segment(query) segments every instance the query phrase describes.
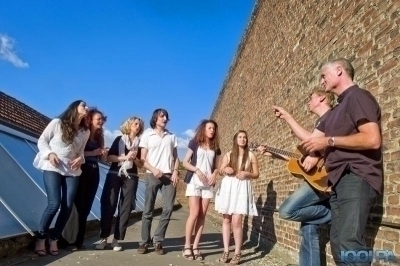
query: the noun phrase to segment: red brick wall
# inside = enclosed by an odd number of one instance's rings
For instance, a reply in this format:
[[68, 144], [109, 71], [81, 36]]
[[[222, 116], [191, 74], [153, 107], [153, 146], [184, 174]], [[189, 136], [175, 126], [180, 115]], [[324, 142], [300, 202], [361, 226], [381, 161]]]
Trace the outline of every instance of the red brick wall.
[[[381, 218], [384, 223], [400, 223], [400, 177], [399, 173], [400, 147], [400, 67], [399, 63], [400, 47], [400, 0], [370, 1], [339, 1], [327, 0], [322, 2], [311, 0], [297, 1], [263, 0], [258, 3], [214, 108], [212, 116], [219, 124], [223, 153], [230, 149], [232, 136], [237, 129], [248, 130], [250, 141], [263, 141], [273, 146], [292, 151], [299, 141], [291, 134], [287, 125], [274, 117], [271, 106], [277, 104], [284, 107], [307, 128], [311, 129], [316, 118], [308, 113], [306, 104], [311, 88], [318, 83], [320, 64], [336, 57], [345, 57], [351, 59], [356, 71], [356, 82], [362, 87], [371, 91], [381, 105], [383, 117], [384, 165], [385, 169], [384, 194], [371, 216], [377, 223]], [[258, 157], [261, 169], [260, 178], [253, 183], [261, 216], [248, 220], [249, 232], [253, 232], [253, 238], [260, 238], [279, 245], [297, 258], [298, 244], [298, 223], [282, 221], [272, 209], [279, 207], [283, 200], [298, 187], [299, 181], [287, 172], [285, 162], [271, 159]], [[393, 249], [400, 256], [399, 230], [370, 223], [367, 236], [370, 244], [375, 238], [374, 249]], [[329, 242], [327, 246], [328, 260], [331, 263]], [[328, 236], [325, 229], [321, 234]]]

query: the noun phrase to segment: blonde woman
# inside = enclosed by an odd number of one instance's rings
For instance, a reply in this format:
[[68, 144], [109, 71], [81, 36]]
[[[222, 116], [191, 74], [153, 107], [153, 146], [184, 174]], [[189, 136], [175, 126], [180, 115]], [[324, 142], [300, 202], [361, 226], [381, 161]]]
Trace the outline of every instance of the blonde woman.
[[114, 251], [121, 251], [122, 247], [119, 245], [118, 240], [124, 240], [129, 218], [133, 206], [132, 202], [136, 199], [136, 195], [138, 184], [138, 167], [143, 167], [140, 157], [139, 138], [143, 132], [144, 128], [144, 123], [139, 117], [131, 117], [124, 122], [120, 128], [123, 135], [116, 138], [113, 143], [108, 153], [107, 159], [111, 164], [103, 189], [101, 200], [101, 219], [100, 224], [101, 230], [100, 235], [101, 239], [100, 243], [96, 245], [96, 249], [103, 249], [106, 247], [108, 238], [111, 233], [113, 216], [119, 203], [118, 215], [115, 223], [114, 234], [114, 238], [111, 245]]
[[253, 190], [251, 180], [259, 177], [258, 161], [255, 155], [249, 151], [247, 133], [243, 130], [239, 130], [234, 136], [232, 150], [225, 154], [222, 160], [220, 170], [220, 174], [224, 176], [221, 183], [220, 188], [217, 193], [215, 201], [215, 208], [219, 213], [223, 214], [223, 218], [222, 233], [223, 237], [224, 251], [219, 261], [223, 263], [227, 263], [229, 259], [229, 245], [231, 229], [232, 229], [235, 243], [235, 253], [229, 264], [239, 264], [241, 256], [241, 249], [243, 236], [242, 221], [243, 215], [259, 216], [254, 201]]

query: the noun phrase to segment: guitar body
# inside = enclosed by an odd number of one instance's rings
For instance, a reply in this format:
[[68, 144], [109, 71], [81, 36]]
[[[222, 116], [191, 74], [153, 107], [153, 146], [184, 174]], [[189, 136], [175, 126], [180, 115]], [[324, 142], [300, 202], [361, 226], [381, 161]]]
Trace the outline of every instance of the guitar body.
[[[290, 158], [288, 162], [287, 167], [288, 171], [293, 175], [298, 178], [303, 178], [313, 187], [318, 190], [323, 192], [327, 191], [329, 187], [328, 184], [328, 179], [326, 170], [324, 166], [319, 166], [321, 159], [320, 159], [315, 167], [306, 173], [301, 164], [301, 160]], [[306, 155], [302, 151], [298, 149], [297, 152], [303, 155]]]
[[260, 145], [256, 143], [249, 144], [250, 149], [254, 151], [259, 147], [262, 147], [268, 152], [279, 156], [283, 159], [288, 160], [287, 167], [288, 171], [294, 176], [298, 178], [302, 178], [310, 184], [314, 188], [318, 190], [323, 192], [327, 192], [331, 189], [328, 185], [328, 179], [326, 170], [324, 166], [324, 160], [320, 157], [315, 167], [308, 172], [304, 170], [301, 164], [305, 157], [308, 155], [306, 151], [299, 146], [297, 147], [296, 151], [292, 152], [287, 151], [275, 148], [265, 145]]

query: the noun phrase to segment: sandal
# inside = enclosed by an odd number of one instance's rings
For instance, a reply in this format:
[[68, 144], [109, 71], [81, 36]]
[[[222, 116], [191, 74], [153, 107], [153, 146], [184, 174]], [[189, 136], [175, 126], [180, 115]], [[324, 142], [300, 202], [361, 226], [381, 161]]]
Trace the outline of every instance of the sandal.
[[49, 240], [49, 254], [53, 256], [55, 256], [59, 255], [59, 252], [57, 242], [59, 240]]
[[221, 257], [218, 261], [222, 263], [227, 263], [229, 259], [229, 251], [227, 252], [224, 251], [221, 256]]
[[237, 254], [235, 253], [231, 261], [230, 260], [230, 264], [236, 265], [239, 264], [241, 256], [241, 253]]
[[45, 256], [47, 255], [45, 245], [45, 239], [37, 239], [36, 243], [35, 244], [35, 253], [39, 255], [40, 256]]
[[[192, 250], [191, 248], [184, 248], [182, 251], [182, 255], [185, 259], [189, 260], [193, 260], [194, 259], [193, 255]], [[191, 251], [190, 254], [185, 254], [186, 249], [187, 250], [190, 250]]]
[[198, 248], [193, 248], [193, 251], [197, 250], [198, 252], [195, 254], [194, 252], [193, 255], [195, 260], [199, 260], [200, 261], [204, 260], [204, 259]]

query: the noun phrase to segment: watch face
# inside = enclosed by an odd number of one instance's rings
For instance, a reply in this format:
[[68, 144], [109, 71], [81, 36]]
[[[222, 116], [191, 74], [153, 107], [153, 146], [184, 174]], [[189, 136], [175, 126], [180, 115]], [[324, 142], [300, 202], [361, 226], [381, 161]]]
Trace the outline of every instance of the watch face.
[[333, 146], [333, 139], [331, 138], [328, 139], [328, 144], [329, 146]]

